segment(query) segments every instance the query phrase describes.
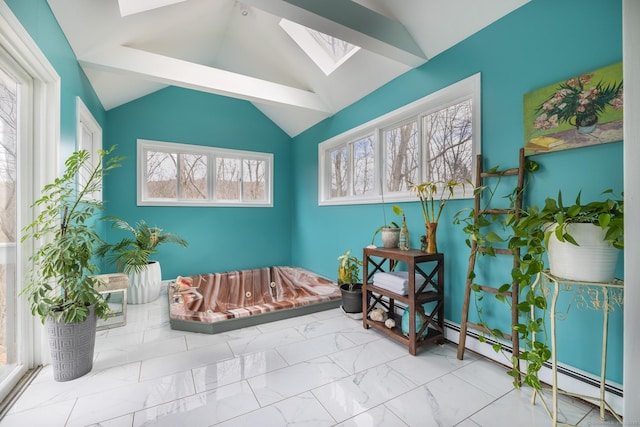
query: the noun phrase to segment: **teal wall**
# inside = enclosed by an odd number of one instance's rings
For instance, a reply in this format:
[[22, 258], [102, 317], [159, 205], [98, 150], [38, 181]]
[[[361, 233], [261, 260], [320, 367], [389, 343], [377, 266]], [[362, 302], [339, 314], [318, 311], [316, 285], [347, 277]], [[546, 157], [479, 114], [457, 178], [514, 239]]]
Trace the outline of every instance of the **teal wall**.
[[[144, 219], [147, 223], [179, 235], [189, 241], [189, 247], [185, 249], [175, 245], [163, 245], [153, 257], [161, 262], [163, 279], [171, 279], [177, 276], [274, 265], [289, 265], [291, 258], [291, 152], [290, 137], [248, 102], [174, 87], [170, 87], [109, 111], [107, 115], [108, 135], [105, 146], [118, 145], [117, 153], [127, 157], [121, 169], [116, 171], [105, 179], [104, 194], [107, 204], [107, 214], [121, 217], [131, 223]], [[274, 154], [274, 208], [205, 207], [140, 207], [136, 205], [136, 142], [138, 138], [145, 139], [270, 153]], [[117, 241], [121, 235], [109, 228], [106, 237], [107, 241]]]
[[[427, 62], [422, 66], [403, 75], [356, 103], [294, 138], [294, 183], [293, 263], [332, 277], [336, 276], [337, 256], [350, 248], [357, 252], [370, 243], [372, 233], [383, 221], [381, 205], [318, 206], [318, 144], [332, 137], [476, 73], [482, 74], [482, 150], [486, 166], [512, 167], [517, 165], [518, 150], [523, 144], [523, 95], [533, 90], [622, 60], [621, 0], [600, 0], [570, 1], [534, 0], [528, 4]], [[568, 199], [573, 199], [581, 188], [584, 201], [609, 188], [622, 193], [622, 141], [607, 144], [535, 156], [542, 168], [532, 179], [527, 196], [527, 204], [541, 204], [548, 195], [554, 196], [560, 188]], [[473, 205], [470, 199], [451, 202], [446, 208], [438, 230], [438, 249], [446, 254], [446, 319], [460, 323], [465, 279], [469, 253], [461, 227], [452, 225], [452, 216], [459, 210]], [[576, 350], [586, 343], [597, 349], [599, 344], [593, 340], [601, 328], [600, 316], [575, 310], [575, 304], [568, 320], [561, 325], [565, 332], [560, 335], [560, 361], [591, 372], [599, 372], [599, 352]], [[622, 382], [622, 315], [618, 310], [611, 321], [608, 378]], [[421, 211], [417, 201], [400, 205], [406, 212], [411, 242], [415, 246], [424, 230]], [[506, 330], [509, 326], [508, 308], [490, 304], [484, 312], [487, 321]], [[481, 277], [498, 277], [497, 285], [509, 280], [510, 265], [498, 263], [480, 266]], [[387, 206], [387, 217], [392, 210]]]
[[[104, 180], [108, 214], [118, 215], [130, 221], [144, 219], [188, 239], [190, 248], [161, 247], [157, 259], [162, 262], [164, 279], [186, 274], [277, 264], [298, 265], [335, 278], [336, 257], [350, 247], [356, 252], [369, 243], [374, 230], [383, 222], [380, 205], [319, 207], [317, 203], [317, 145], [325, 140], [476, 73], [482, 72], [482, 148], [487, 165], [512, 166], [523, 143], [522, 97], [526, 92], [622, 60], [621, 23], [621, 0], [535, 0], [419, 67], [405, 74], [292, 140], [247, 102], [171, 87], [105, 113], [87, 80], [45, 0], [5, 0], [61, 77], [61, 161], [76, 147], [75, 96], [81, 97], [103, 129], [105, 145], [118, 144], [118, 154], [128, 156], [124, 166]], [[212, 208], [137, 207], [135, 196], [135, 142], [140, 138], [270, 152], [275, 153], [274, 208]], [[529, 187], [527, 203], [541, 203], [547, 195], [554, 195], [559, 188], [571, 199], [582, 188], [583, 198], [594, 197], [607, 187], [622, 192], [622, 142], [612, 143], [534, 157], [542, 166]], [[447, 318], [459, 323], [465, 274], [469, 252], [462, 231], [449, 221], [455, 212], [472, 204], [468, 200], [449, 203], [439, 228], [439, 249], [446, 254]], [[560, 340], [560, 361], [591, 372], [597, 372], [599, 352], [578, 350], [598, 336], [600, 326], [598, 313], [583, 313], [573, 309]], [[622, 317], [618, 311], [611, 318], [608, 378], [622, 382]], [[418, 202], [403, 203], [414, 246], [423, 232]], [[499, 276], [504, 267], [483, 267], [484, 276]], [[114, 239], [115, 233], [108, 231], [104, 237]], [[487, 316], [495, 316], [492, 307]]]
[[73, 52], [49, 7], [46, 0], [5, 0], [6, 3], [50, 62], [60, 77], [61, 85], [60, 149], [59, 154], [59, 161], [61, 169], [65, 160], [76, 148], [76, 97], [80, 97], [105, 132], [105, 112], [86, 76], [77, 61]]

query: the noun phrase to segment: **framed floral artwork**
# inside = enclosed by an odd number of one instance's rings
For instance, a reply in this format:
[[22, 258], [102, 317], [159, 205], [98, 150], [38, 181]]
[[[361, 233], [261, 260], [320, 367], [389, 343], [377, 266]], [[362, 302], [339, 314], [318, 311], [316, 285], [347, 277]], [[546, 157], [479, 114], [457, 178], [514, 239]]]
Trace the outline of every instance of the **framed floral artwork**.
[[531, 155], [569, 149], [623, 140], [623, 95], [622, 62], [590, 72], [585, 73], [531, 92], [524, 95], [525, 155]]

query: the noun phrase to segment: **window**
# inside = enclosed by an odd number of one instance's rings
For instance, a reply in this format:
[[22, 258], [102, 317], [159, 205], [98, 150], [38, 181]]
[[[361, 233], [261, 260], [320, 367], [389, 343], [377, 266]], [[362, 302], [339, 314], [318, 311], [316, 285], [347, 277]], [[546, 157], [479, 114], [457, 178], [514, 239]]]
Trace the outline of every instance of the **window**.
[[300, 47], [311, 60], [328, 76], [357, 52], [360, 48], [345, 41], [285, 19], [281, 19], [280, 25], [283, 29]]
[[[416, 197], [411, 191], [412, 184], [428, 181], [445, 182], [451, 180], [472, 180], [474, 172], [474, 157], [480, 150], [480, 75], [476, 74], [415, 102], [322, 143], [319, 146], [319, 205], [374, 203], [381, 202], [383, 195], [385, 201], [414, 201]], [[470, 197], [462, 191], [453, 197]]]
[[[77, 145], [79, 150], [86, 149], [90, 155], [90, 160], [89, 164], [93, 167], [98, 159], [98, 151], [102, 149], [102, 129], [82, 100], [76, 96], [76, 117]], [[102, 189], [88, 195], [89, 198], [102, 201]], [[88, 177], [81, 174], [78, 179], [84, 184]]]
[[44, 342], [43, 329], [31, 314], [26, 299], [18, 297], [23, 288], [22, 278], [27, 270], [29, 258], [42, 242], [29, 239], [20, 245], [19, 234], [23, 227], [32, 222], [38, 213], [31, 203], [41, 196], [36, 192], [45, 184], [54, 180], [58, 172], [58, 148], [60, 144], [60, 79], [55, 70], [24, 29], [5, 2], [0, 2], [0, 23], [2, 43], [0, 50], [1, 90], [1, 124], [2, 155], [0, 159], [2, 190], [0, 196], [3, 236], [0, 252], [0, 318], [0, 400], [9, 401], [13, 387], [17, 388], [26, 371], [44, 362], [48, 357], [40, 344]]
[[226, 206], [272, 206], [272, 176], [273, 154], [261, 153], [145, 140], [138, 140], [138, 205]]

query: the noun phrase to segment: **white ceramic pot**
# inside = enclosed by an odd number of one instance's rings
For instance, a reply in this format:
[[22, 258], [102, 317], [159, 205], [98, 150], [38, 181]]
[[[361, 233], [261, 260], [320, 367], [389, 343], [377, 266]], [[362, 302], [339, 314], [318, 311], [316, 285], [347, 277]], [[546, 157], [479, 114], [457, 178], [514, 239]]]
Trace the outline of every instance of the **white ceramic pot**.
[[160, 263], [156, 261], [150, 261], [146, 268], [142, 271], [138, 273], [133, 272], [129, 274], [129, 286], [127, 292], [127, 303], [132, 304], [141, 304], [150, 302], [155, 300], [159, 297], [161, 288], [161, 270]]
[[[551, 274], [560, 278], [578, 281], [608, 283], [612, 281], [615, 275], [615, 271], [619, 250], [603, 239], [607, 231], [593, 224], [576, 223], [567, 225], [566, 231], [575, 239], [579, 246], [574, 245], [568, 242], [559, 242], [553, 233], [549, 237], [548, 250], [548, 255]], [[550, 229], [555, 230], [557, 224], [553, 224]]]
[[382, 241], [385, 248], [397, 248], [399, 241], [400, 228], [383, 228], [381, 234]]

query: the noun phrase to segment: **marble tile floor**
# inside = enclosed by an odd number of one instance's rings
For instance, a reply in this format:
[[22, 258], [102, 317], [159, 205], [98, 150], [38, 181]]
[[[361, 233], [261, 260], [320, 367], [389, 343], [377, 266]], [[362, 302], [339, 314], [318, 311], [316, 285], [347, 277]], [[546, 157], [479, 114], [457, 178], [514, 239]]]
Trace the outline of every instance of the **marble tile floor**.
[[[97, 332], [94, 369], [83, 377], [69, 382], [55, 383], [49, 366], [45, 366], [0, 423], [0, 427], [15, 426], [77, 427], [82, 426], [127, 427], [136, 426], [209, 426], [232, 427], [332, 426], [349, 427], [370, 426], [391, 427], [398, 426], [519, 427], [550, 426], [551, 422], [541, 404], [531, 405], [529, 389], [514, 389], [504, 367], [470, 352], [465, 352], [465, 360], [457, 361], [455, 344], [433, 345], [422, 348], [417, 356], [410, 356], [406, 348], [375, 331], [363, 329], [360, 322], [347, 317], [338, 309], [213, 335], [170, 330], [165, 294], [157, 301], [141, 305], [128, 305], [127, 326]], [[561, 419], [582, 427], [615, 425], [611, 420], [601, 421], [597, 410], [583, 402], [562, 398]]]

